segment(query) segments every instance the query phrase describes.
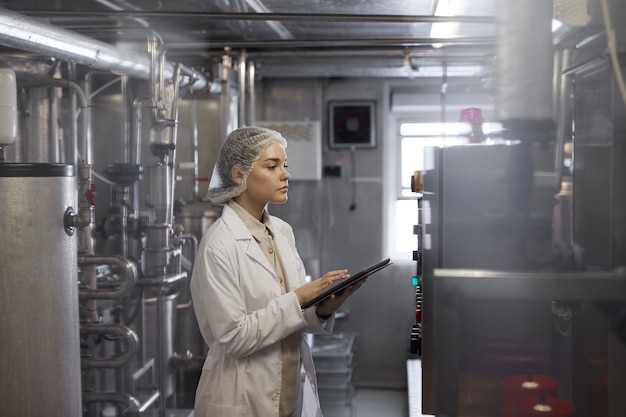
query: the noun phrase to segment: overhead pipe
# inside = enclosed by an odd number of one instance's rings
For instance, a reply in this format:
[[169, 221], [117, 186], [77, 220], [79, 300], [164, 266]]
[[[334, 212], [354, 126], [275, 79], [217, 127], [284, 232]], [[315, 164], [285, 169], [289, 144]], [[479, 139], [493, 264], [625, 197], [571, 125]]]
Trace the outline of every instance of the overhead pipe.
[[[119, 74], [124, 74], [143, 79], [150, 79], [150, 59], [132, 50], [117, 48], [111, 45], [44, 22], [38, 21], [0, 7], [0, 44], [9, 47], [24, 51], [52, 56], [58, 59]], [[207, 83], [206, 78], [195, 70], [182, 66], [181, 71], [196, 80], [193, 85], [195, 89], [203, 89]], [[163, 72], [167, 78], [172, 78], [174, 74], [174, 66], [168, 62]]]
[[202, 50], [205, 54], [209, 49], [219, 51], [228, 48], [232, 50], [248, 48], [250, 49], [261, 48], [345, 48], [350, 49], [361, 47], [370, 49], [374, 47], [403, 47], [432, 46], [433, 44], [452, 45], [493, 45], [496, 39], [492, 36], [476, 36], [474, 37], [442, 38], [420, 37], [363, 38], [353, 39], [338, 39], [294, 40], [262, 40], [224, 41], [173, 43], [168, 45], [179, 53], [183, 53], [187, 50]]
[[49, 17], [125, 17], [160, 18], [164, 17], [171, 18], [191, 18], [205, 20], [232, 20], [255, 21], [306, 21], [374, 23], [374, 22], [387, 23], [445, 23], [449, 22], [468, 23], [494, 23], [494, 18], [490, 16], [450, 16], [416, 15], [370, 14], [344, 14], [322, 13], [276, 13], [214, 12], [203, 12], [149, 11], [144, 10], [138, 11], [68, 11], [46, 10], [27, 10], [28, 14]]

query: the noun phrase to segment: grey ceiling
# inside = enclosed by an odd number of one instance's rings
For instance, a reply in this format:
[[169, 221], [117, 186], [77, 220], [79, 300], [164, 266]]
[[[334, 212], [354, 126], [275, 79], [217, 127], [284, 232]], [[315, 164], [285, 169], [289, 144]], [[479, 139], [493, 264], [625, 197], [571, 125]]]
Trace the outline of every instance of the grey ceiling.
[[[0, 7], [110, 44], [144, 44], [150, 31], [156, 32], [168, 47], [168, 58], [192, 67], [206, 67], [227, 48], [236, 51], [244, 51], [259, 63], [259, 76], [276, 77], [316, 75], [339, 76], [428, 76], [442, 73], [472, 75], [485, 71], [490, 67], [493, 54], [495, 0], [460, 0], [456, 16], [433, 18], [438, 0], [140, 0], [0, 0]], [[454, 40], [430, 39], [431, 25], [445, 21], [454, 26]]]

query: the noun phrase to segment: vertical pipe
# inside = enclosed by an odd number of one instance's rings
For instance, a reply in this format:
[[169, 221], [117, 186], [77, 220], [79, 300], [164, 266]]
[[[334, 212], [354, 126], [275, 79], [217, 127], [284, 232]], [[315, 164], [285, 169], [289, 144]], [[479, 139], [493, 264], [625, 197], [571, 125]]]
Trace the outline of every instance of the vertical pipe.
[[222, 56], [221, 71], [221, 84], [220, 107], [221, 112], [220, 129], [220, 141], [225, 140], [226, 136], [234, 127], [235, 122], [232, 117], [235, 113], [231, 110], [232, 105], [231, 84], [232, 58], [226, 54]]
[[50, 104], [49, 131], [49, 150], [48, 161], [54, 163], [60, 162], [60, 157], [61, 153], [60, 151], [59, 128], [58, 124], [59, 106], [59, 89], [49, 89], [50, 99]]
[[117, 185], [117, 192], [122, 194], [122, 200], [120, 206], [120, 219], [121, 223], [120, 228], [120, 237], [121, 255], [124, 257], [128, 257], [129, 253], [128, 246], [128, 213], [129, 195], [130, 185]]
[[193, 175], [193, 194], [194, 200], [198, 200], [199, 194], [199, 183], [198, 179], [199, 175], [199, 158], [198, 139], [199, 133], [198, 126], [197, 103], [197, 99], [194, 97], [191, 104], [191, 110], [192, 138], [192, 158], [194, 166]]
[[556, 132], [555, 167], [555, 171], [557, 175], [557, 184], [561, 184], [562, 180], [564, 155], [564, 147], [569, 130], [567, 126], [571, 104], [568, 99], [570, 91], [570, 80], [569, 76], [563, 73], [569, 62], [570, 54], [570, 49], [565, 49], [556, 54], [555, 63], [559, 71], [555, 71], [555, 75], [554, 82], [556, 86], [555, 102], [557, 103], [555, 106]]
[[254, 60], [250, 59], [248, 62], [248, 105], [247, 122], [250, 127], [256, 124], [256, 104], [255, 81], [255, 72], [256, 68]]
[[180, 92], [180, 75], [181, 67], [177, 64], [175, 67], [175, 73], [173, 89], [173, 97], [171, 106], [170, 119], [171, 142], [172, 146], [171, 156], [172, 160], [171, 185], [172, 188], [171, 197], [169, 204], [169, 223], [173, 225], [173, 212], [175, 196], [175, 190], [177, 170], [176, 171], [177, 163], [177, 151], [178, 129], [179, 102], [178, 100]]
[[91, 74], [89, 74], [85, 77], [84, 92], [86, 102], [81, 110], [82, 118], [81, 122], [82, 124], [81, 128], [82, 134], [79, 143], [80, 143], [79, 152], [82, 162], [89, 164], [93, 164], [93, 156], [91, 132], [92, 121], [91, 90]]
[[[78, 158], [78, 127], [75, 115], [77, 114], [77, 92], [72, 88], [69, 93], [70, 95], [70, 124], [71, 146], [69, 154], [65, 161], [70, 164], [75, 164], [79, 163]], [[76, 64], [71, 62], [68, 65], [68, 77], [70, 81], [76, 82]]]
[[30, 88], [22, 97], [26, 99], [25, 105], [27, 109], [23, 112], [22, 125], [22, 136], [21, 147], [22, 161], [27, 162], [44, 163], [49, 161], [49, 143], [48, 139], [49, 133], [49, 110], [50, 102], [49, 89], [39, 86]]
[[130, 162], [130, 145], [129, 134], [130, 130], [128, 116], [128, 99], [129, 101], [128, 92], [128, 75], [121, 75], [121, 118], [122, 116], [121, 131], [122, 142], [121, 151], [121, 159], [125, 164]]
[[143, 119], [143, 107], [145, 102], [148, 98], [142, 97], [140, 98], [136, 98], [133, 103], [134, 114], [133, 117], [133, 122], [135, 123], [134, 136], [134, 144], [133, 148], [134, 152], [133, 159], [133, 163], [138, 166], [141, 162], [141, 155], [142, 139], [143, 125], [142, 127]]
[[239, 56], [238, 74], [239, 76], [239, 114], [238, 116], [239, 122], [238, 126], [241, 127], [245, 124], [247, 119], [246, 110], [246, 102], [247, 104], [246, 95], [246, 84], [247, 80], [246, 71], [246, 61], [247, 55], [245, 51], [242, 51]]

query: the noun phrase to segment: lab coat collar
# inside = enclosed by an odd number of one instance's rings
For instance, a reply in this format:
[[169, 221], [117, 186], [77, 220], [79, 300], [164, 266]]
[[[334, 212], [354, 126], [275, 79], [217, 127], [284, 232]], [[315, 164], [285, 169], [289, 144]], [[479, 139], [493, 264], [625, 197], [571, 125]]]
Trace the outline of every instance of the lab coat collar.
[[[244, 248], [245, 254], [265, 269], [272, 274], [278, 284], [278, 276], [263, 253], [259, 245], [257, 244], [252, 235], [236, 212], [232, 208], [227, 205], [225, 205], [222, 212], [222, 218], [226, 225], [229, 227], [238, 243]], [[279, 252], [279, 254], [282, 249], [282, 245], [277, 244]]]

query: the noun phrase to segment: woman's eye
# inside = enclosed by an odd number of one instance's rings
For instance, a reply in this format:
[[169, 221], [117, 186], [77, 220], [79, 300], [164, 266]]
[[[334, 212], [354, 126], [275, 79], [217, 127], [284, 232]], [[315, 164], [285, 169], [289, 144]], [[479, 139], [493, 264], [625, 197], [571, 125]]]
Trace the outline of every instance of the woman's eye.
[[283, 167], [286, 168], [290, 167], [286, 164], [285, 163]]

